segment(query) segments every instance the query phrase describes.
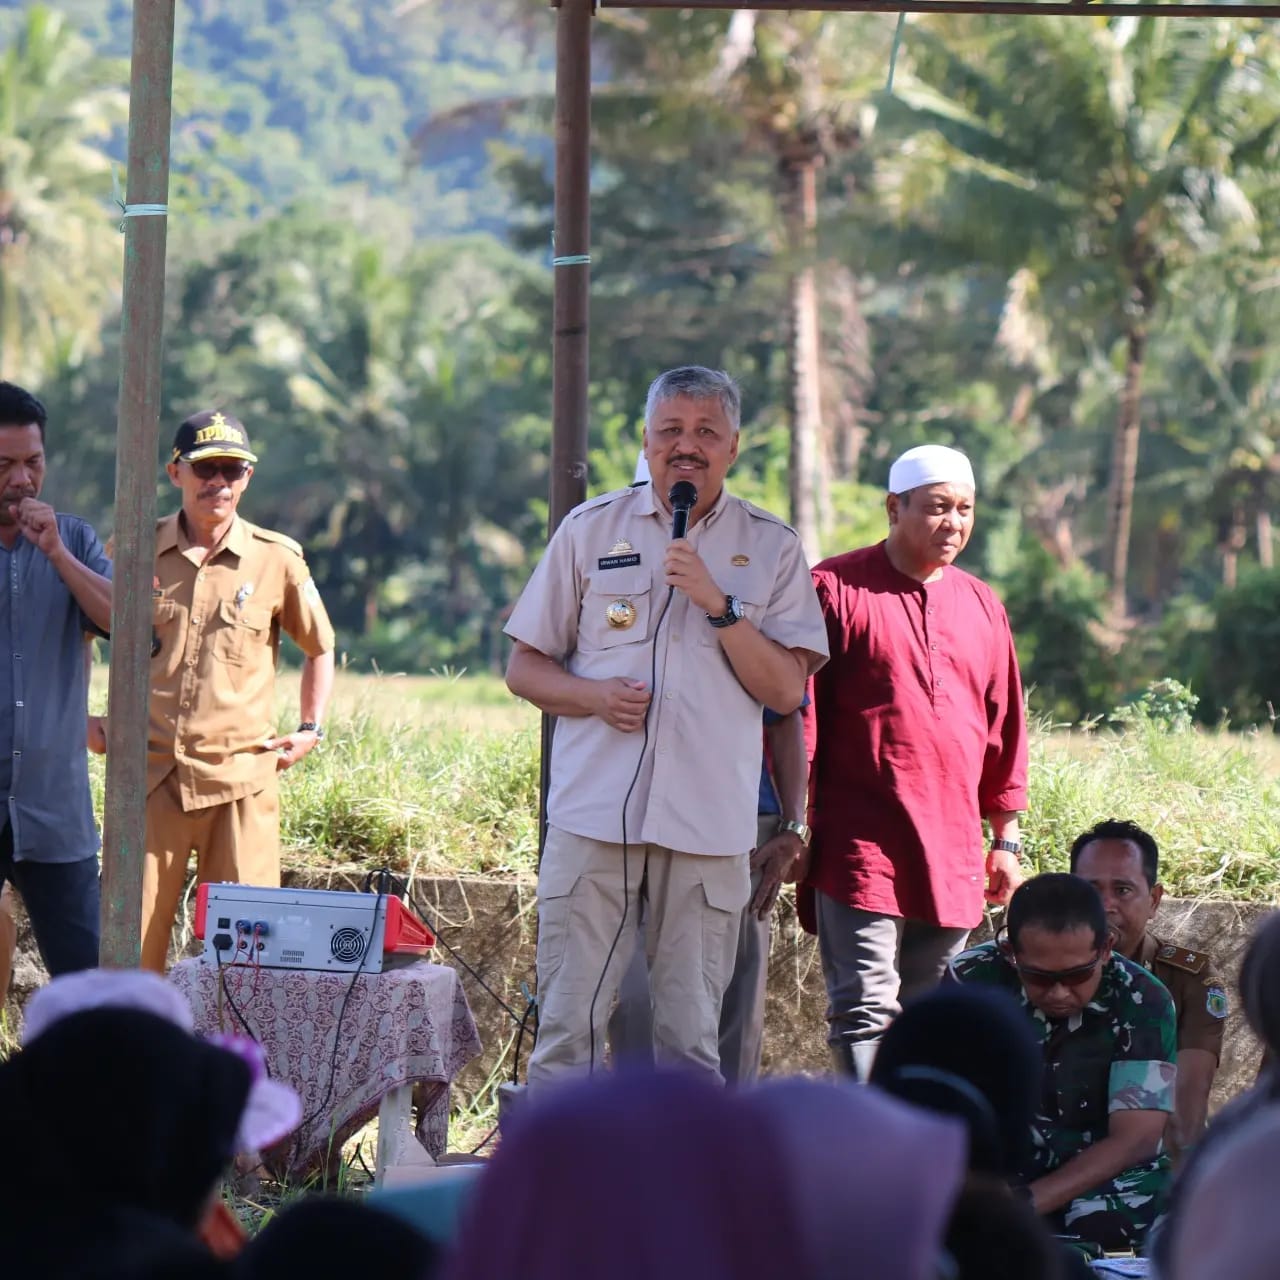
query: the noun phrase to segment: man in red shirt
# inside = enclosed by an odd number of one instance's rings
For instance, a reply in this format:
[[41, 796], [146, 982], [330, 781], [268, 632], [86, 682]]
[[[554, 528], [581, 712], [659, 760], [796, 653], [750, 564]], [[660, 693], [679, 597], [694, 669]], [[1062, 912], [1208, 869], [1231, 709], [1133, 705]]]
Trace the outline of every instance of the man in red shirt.
[[[889, 533], [885, 542], [826, 560], [812, 570], [832, 649], [830, 662], [816, 674], [807, 726], [815, 752], [811, 783], [812, 858], [799, 900], [802, 924], [818, 936], [828, 996], [828, 1039], [838, 1070], [866, 1079], [880, 1037], [908, 998], [935, 985], [982, 916], [983, 902], [1005, 905], [1021, 880], [1018, 814], [1026, 805], [1026, 734], [1019, 672], [1007, 615], [990, 587], [952, 565], [973, 532], [975, 493], [973, 470], [964, 454], [939, 446], [923, 446], [904, 453], [891, 468], [887, 501]], [[984, 856], [983, 817], [991, 824], [992, 844]]]

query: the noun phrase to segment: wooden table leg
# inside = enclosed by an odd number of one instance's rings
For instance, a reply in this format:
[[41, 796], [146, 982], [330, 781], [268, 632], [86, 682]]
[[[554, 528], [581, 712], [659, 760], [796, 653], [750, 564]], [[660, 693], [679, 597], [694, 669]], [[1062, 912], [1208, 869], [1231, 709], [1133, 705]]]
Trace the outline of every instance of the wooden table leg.
[[379, 1109], [379, 1129], [376, 1154], [375, 1181], [380, 1186], [386, 1169], [401, 1162], [406, 1142], [411, 1136], [410, 1126], [414, 1085], [410, 1083], [389, 1090], [383, 1097]]

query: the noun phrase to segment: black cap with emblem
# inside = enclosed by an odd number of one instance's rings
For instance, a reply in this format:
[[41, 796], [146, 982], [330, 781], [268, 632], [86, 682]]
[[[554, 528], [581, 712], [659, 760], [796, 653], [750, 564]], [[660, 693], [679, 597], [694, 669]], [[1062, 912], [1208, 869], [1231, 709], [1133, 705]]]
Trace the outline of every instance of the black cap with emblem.
[[242, 423], [235, 417], [222, 411], [202, 411], [186, 419], [179, 427], [174, 437], [171, 460], [193, 462], [206, 458], [219, 457], [239, 458], [254, 464], [258, 459], [250, 449], [247, 432]]

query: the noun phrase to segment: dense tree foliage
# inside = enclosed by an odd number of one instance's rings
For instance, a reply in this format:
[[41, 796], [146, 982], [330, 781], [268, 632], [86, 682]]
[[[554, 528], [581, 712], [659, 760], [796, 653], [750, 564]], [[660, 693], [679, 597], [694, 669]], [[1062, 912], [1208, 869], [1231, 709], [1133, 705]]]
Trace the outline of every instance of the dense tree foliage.
[[[981, 485], [981, 524], [965, 560], [1006, 594], [1037, 706], [1058, 717], [1098, 714], [1157, 675], [1190, 680], [1206, 717], [1263, 723], [1280, 692], [1270, 657], [1280, 612], [1274, 569], [1280, 351], [1280, 42], [1265, 22], [933, 17], [909, 20], [887, 90], [894, 23], [879, 16], [604, 11], [597, 17], [593, 190], [592, 489], [630, 479], [645, 384], [662, 366], [690, 360], [732, 368], [745, 386], [744, 445], [734, 487], [795, 519], [811, 545], [827, 553], [880, 535], [880, 491], [893, 455], [926, 439], [960, 445], [974, 456]], [[245, 509], [304, 540], [351, 660], [422, 669], [498, 663], [501, 617], [542, 544], [549, 432], [551, 16], [517, 0], [403, 0], [399, 3], [191, 0], [180, 8], [165, 392], [166, 424], [213, 403], [237, 408], [263, 456]], [[122, 158], [130, 6], [122, 0], [0, 1], [0, 369], [37, 385], [53, 407], [51, 486], [59, 503], [111, 528], [119, 270], [109, 167]]]

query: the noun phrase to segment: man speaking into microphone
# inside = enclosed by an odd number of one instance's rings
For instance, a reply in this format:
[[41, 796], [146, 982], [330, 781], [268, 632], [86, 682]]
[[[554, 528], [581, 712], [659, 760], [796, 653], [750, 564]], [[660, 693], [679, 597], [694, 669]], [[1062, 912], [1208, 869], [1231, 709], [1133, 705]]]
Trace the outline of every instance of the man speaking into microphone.
[[827, 659], [827, 635], [798, 536], [778, 518], [728, 494], [723, 482], [739, 448], [740, 392], [727, 373], [685, 366], [662, 373], [648, 389], [643, 444], [652, 482], [599, 496], [572, 511], [557, 530], [505, 628], [515, 642], [506, 677], [510, 690], [557, 718], [548, 801], [548, 827], [538, 881], [538, 1038], [528, 1067], [531, 1088], [595, 1067], [602, 1052], [610, 1009], [637, 938], [636, 913], [643, 897], [656, 1057], [719, 1076], [718, 1032], [722, 996], [732, 972], [740, 918], [749, 896], [749, 852], [755, 844], [763, 705], [785, 714], [801, 704], [807, 677]]

